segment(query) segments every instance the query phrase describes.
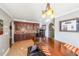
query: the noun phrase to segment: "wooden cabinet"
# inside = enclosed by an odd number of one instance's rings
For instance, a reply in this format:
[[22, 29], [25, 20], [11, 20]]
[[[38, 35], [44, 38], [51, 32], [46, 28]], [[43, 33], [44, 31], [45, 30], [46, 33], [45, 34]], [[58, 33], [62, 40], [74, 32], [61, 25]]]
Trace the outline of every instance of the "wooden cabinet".
[[35, 34], [36, 34], [38, 27], [39, 29], [39, 24], [37, 23], [33, 23], [21, 22], [14, 22], [15, 26], [14, 39], [15, 42], [18, 41], [30, 39], [34, 39], [35, 38]]
[[18, 41], [30, 39], [34, 39], [35, 38], [35, 34], [30, 33], [32, 34], [29, 33], [25, 33], [27, 34], [15, 34], [14, 38], [16, 39], [14, 40], [15, 42]]

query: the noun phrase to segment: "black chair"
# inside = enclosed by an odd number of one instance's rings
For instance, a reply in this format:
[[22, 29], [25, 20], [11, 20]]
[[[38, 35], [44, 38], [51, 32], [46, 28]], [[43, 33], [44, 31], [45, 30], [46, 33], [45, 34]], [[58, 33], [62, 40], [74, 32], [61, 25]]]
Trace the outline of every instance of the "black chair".
[[39, 48], [38, 49], [37, 45], [35, 45], [28, 48], [28, 54], [26, 55], [31, 56], [47, 56], [45, 54], [41, 52]]

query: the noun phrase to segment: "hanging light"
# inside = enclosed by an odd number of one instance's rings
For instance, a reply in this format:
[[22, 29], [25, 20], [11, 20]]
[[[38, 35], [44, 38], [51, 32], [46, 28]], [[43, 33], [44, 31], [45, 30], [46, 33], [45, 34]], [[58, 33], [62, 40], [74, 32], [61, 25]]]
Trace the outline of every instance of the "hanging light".
[[42, 16], [43, 18], [48, 17], [53, 18], [53, 12], [52, 8], [51, 8], [49, 3], [47, 3], [46, 10], [42, 10]]
[[46, 13], [45, 15], [46, 12], [43, 10], [42, 11], [42, 17], [45, 18], [46, 17]]

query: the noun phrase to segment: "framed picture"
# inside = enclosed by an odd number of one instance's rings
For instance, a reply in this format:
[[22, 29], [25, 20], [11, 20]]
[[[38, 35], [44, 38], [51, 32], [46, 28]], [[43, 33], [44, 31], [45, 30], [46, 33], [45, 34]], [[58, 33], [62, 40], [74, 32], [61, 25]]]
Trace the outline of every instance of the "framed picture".
[[65, 21], [60, 21], [60, 31], [64, 31], [75, 32], [79, 32], [79, 18], [73, 18], [75, 19], [63, 20]]
[[3, 33], [3, 20], [0, 19], [0, 35], [4, 34]]

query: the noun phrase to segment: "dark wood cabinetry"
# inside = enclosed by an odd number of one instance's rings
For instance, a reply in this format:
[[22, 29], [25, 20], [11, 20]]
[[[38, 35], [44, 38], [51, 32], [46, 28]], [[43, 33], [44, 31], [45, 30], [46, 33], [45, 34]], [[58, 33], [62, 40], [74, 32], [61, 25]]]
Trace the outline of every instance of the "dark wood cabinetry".
[[18, 41], [30, 39], [34, 39], [36, 35], [37, 29], [39, 28], [39, 24], [38, 23], [34, 23], [22, 22], [14, 22], [15, 26], [14, 39], [15, 42]]
[[15, 34], [14, 36], [14, 40], [15, 42], [18, 41], [30, 39], [34, 39], [35, 38], [35, 34], [29, 33], [25, 33], [27, 34]]

